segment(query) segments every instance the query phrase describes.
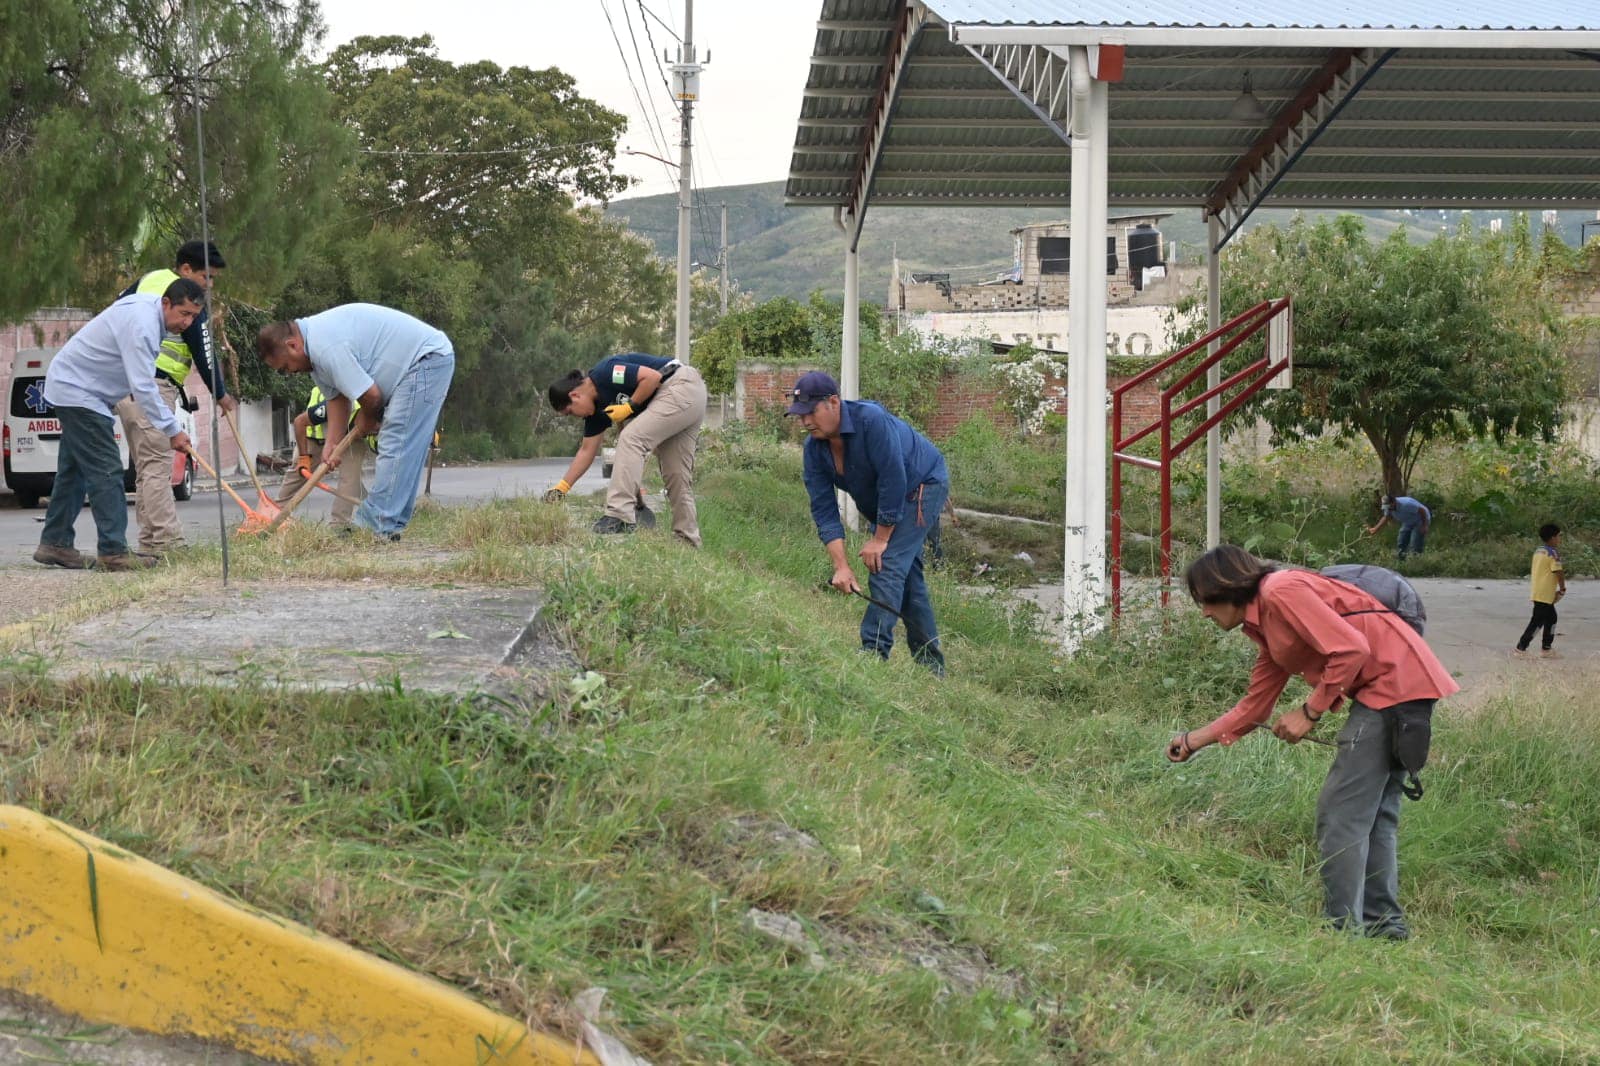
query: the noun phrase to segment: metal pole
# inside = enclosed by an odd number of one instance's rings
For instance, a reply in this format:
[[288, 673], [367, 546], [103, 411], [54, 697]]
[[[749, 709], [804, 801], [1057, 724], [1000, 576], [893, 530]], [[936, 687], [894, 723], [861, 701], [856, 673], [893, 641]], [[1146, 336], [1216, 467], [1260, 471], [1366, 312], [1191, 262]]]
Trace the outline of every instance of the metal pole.
[[[220, 455], [220, 423], [218, 400], [220, 381], [220, 364], [218, 353], [212, 349], [210, 330], [210, 290], [207, 286], [203, 297], [207, 320], [202, 332], [211, 375], [210, 388], [212, 394], [211, 435], [212, 452], [216, 460], [217, 502], [222, 558], [222, 585], [227, 588], [230, 569], [229, 539], [223, 500], [222, 465]], [[203, 259], [208, 273], [210, 269], [210, 247], [202, 117], [198, 78], [191, 80], [191, 96], [194, 109]], [[195, 71], [202, 68], [196, 3], [190, 9], [195, 55]]]
[[720, 287], [720, 315], [726, 316], [728, 308], [729, 276], [728, 247], [728, 212], [727, 205], [724, 201], [721, 205], [721, 225], [719, 259]]
[[1106, 355], [1104, 330], [1107, 150], [1107, 89], [1090, 75], [1087, 47], [1073, 46], [1070, 52], [1072, 96], [1071, 139], [1071, 240], [1069, 258], [1068, 420], [1063, 607], [1069, 647], [1100, 626], [1099, 611], [1104, 602], [1105, 512]]
[[[1221, 543], [1220, 517], [1221, 480], [1220, 469], [1221, 432], [1219, 422], [1206, 432], [1206, 543], [1208, 549], [1216, 547]], [[1208, 297], [1207, 307], [1209, 331], [1216, 331], [1221, 325], [1220, 260], [1221, 223], [1214, 213], [1208, 219], [1207, 254], [1206, 258]], [[1207, 390], [1215, 390], [1221, 381], [1221, 366], [1219, 360], [1207, 370]], [[1220, 410], [1220, 396], [1213, 396], [1207, 403], [1207, 418], [1214, 418]], [[1215, 338], [1208, 346], [1208, 354], [1216, 354], [1219, 342]]]
[[684, 363], [690, 362], [690, 291], [692, 180], [691, 132], [693, 104], [698, 92], [698, 71], [692, 39], [693, 15], [693, 0], [685, 0], [685, 31], [679, 54], [679, 63], [673, 66], [674, 78], [681, 109], [679, 199], [678, 220], [676, 327], [675, 338], [675, 358]]

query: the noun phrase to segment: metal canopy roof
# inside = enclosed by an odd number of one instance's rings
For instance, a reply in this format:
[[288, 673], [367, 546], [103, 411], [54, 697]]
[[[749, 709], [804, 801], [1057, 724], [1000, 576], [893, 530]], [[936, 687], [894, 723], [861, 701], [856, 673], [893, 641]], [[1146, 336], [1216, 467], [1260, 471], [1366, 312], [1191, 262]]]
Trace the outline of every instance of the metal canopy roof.
[[[839, 205], [859, 223], [868, 201], [884, 205], [1061, 205], [1069, 199], [1069, 45], [1126, 45], [1124, 77], [1109, 84], [1109, 206], [1141, 208], [1195, 206], [1221, 216], [1230, 234], [1255, 206], [1536, 207], [1600, 205], [1600, 15], [1579, 16], [1575, 3], [1520, 3], [1457, 2], [1447, 14], [1415, 0], [1321, 3], [1286, 16], [1279, 1], [1132, 4], [1109, 0], [824, 0], [785, 195], [789, 205]], [[1267, 116], [1258, 122], [1230, 117], [1247, 77]]]

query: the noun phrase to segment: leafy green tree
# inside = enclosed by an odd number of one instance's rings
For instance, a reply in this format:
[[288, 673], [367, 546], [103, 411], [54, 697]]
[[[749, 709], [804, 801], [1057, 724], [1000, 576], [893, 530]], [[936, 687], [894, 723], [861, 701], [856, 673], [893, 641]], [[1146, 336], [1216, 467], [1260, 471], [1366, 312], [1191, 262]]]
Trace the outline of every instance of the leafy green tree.
[[1523, 217], [1508, 234], [1480, 236], [1467, 225], [1424, 245], [1412, 244], [1403, 230], [1378, 243], [1369, 239], [1360, 217], [1344, 215], [1311, 223], [1299, 218], [1286, 229], [1258, 227], [1235, 246], [1223, 265], [1224, 320], [1263, 300], [1283, 295], [1294, 297], [1295, 368], [1293, 389], [1265, 392], [1255, 408], [1280, 439], [1302, 439], [1326, 434], [1366, 437], [1378, 455], [1385, 492], [1404, 493], [1419, 455], [1431, 440], [1509, 435], [1549, 436], [1558, 425], [1568, 386], [1560, 345], [1561, 319]]
[[[576, 93], [574, 79], [557, 69], [502, 68], [487, 62], [457, 65], [439, 59], [431, 38], [361, 37], [333, 51], [324, 68], [342, 119], [356, 132], [362, 153], [344, 188], [350, 213], [324, 236], [324, 255], [290, 295], [314, 291], [332, 302], [358, 298], [393, 305], [434, 322], [456, 341], [457, 377], [443, 417], [455, 434], [475, 440], [469, 454], [522, 454], [542, 429], [544, 388], [553, 377], [620, 349], [661, 351], [660, 317], [672, 300], [672, 273], [644, 241], [592, 210], [575, 208], [575, 198], [604, 200], [627, 186], [613, 170], [616, 142], [625, 126], [623, 117]], [[395, 245], [383, 252], [400, 272], [418, 272], [454, 262], [471, 290], [465, 306], [457, 305], [458, 283], [452, 280], [439, 319], [424, 314], [429, 286], [370, 268], [340, 249], [341, 243], [373, 255], [370, 228]]]
[[0, 319], [17, 317], [44, 303], [71, 300], [98, 307], [134, 273], [169, 262], [176, 244], [199, 233], [200, 221], [193, 102], [198, 95], [203, 113], [211, 230], [230, 255], [230, 283], [264, 291], [280, 279], [306, 240], [304, 220], [326, 211], [345, 155], [345, 137], [331, 116], [321, 78], [301, 57], [319, 29], [315, 5], [259, 0], [219, 4], [155, 5], [128, 0], [0, 0], [0, 74], [11, 93], [0, 113], [0, 184], [7, 192], [6, 210], [0, 213], [0, 243], [8, 262], [0, 290]]
[[603, 201], [626, 188], [628, 181], [613, 170], [617, 141], [626, 127], [624, 116], [578, 94], [574, 79], [558, 69], [502, 68], [489, 61], [458, 65], [438, 58], [432, 37], [363, 36], [335, 49], [324, 65], [327, 81], [338, 102], [340, 113], [356, 131], [364, 158], [347, 194], [353, 206], [386, 224], [413, 229], [449, 249], [498, 260], [516, 247], [532, 269], [542, 269], [561, 243], [550, 241], [546, 228], [569, 213], [575, 196]]
[[675, 277], [669, 265], [656, 256], [651, 245], [616, 222], [606, 220], [598, 211], [584, 209], [565, 213], [554, 220], [546, 237], [542, 268], [528, 273], [531, 279], [546, 284], [552, 295], [549, 311], [553, 327], [570, 335], [605, 334], [618, 348], [657, 353], [670, 346], [662, 327], [664, 313], [670, 326], [670, 310], [675, 299]]

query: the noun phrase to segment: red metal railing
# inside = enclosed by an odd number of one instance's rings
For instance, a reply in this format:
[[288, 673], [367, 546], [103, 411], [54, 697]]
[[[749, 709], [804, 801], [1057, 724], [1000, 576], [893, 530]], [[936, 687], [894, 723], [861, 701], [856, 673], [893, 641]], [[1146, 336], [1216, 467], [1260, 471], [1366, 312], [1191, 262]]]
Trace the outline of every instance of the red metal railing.
[[[1265, 387], [1271, 379], [1290, 365], [1287, 361], [1273, 366], [1267, 353], [1221, 382], [1174, 407], [1174, 402], [1214, 365], [1264, 329], [1272, 319], [1289, 309], [1290, 298], [1260, 303], [1120, 385], [1111, 391], [1112, 460], [1111, 529], [1112, 554], [1111, 581], [1113, 615], [1120, 615], [1122, 584], [1122, 464], [1157, 470], [1160, 475], [1161, 602], [1164, 607], [1169, 601], [1172, 564], [1172, 497], [1171, 474], [1173, 460]], [[1159, 418], [1125, 437], [1121, 437], [1124, 396], [1153, 377], [1163, 373], [1224, 337], [1229, 338], [1161, 392]], [[1175, 444], [1172, 439], [1173, 421], [1203, 408], [1212, 397], [1220, 397], [1240, 386], [1242, 390], [1221, 404], [1217, 413], [1205, 418]], [[1160, 433], [1160, 458], [1155, 459], [1129, 454], [1126, 450], [1158, 429]]]

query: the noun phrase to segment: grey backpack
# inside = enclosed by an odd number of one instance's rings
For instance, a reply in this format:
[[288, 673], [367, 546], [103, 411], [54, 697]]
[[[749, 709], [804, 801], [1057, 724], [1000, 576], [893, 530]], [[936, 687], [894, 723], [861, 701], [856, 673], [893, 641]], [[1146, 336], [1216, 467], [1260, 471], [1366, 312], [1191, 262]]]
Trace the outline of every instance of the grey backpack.
[[1320, 575], [1349, 584], [1370, 594], [1389, 611], [1398, 615], [1420, 635], [1425, 634], [1426, 610], [1414, 586], [1402, 575], [1388, 568], [1369, 564], [1342, 564], [1323, 568]]

